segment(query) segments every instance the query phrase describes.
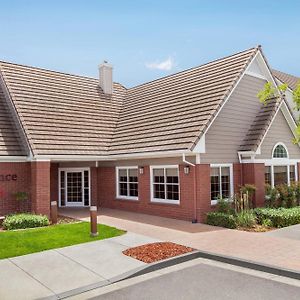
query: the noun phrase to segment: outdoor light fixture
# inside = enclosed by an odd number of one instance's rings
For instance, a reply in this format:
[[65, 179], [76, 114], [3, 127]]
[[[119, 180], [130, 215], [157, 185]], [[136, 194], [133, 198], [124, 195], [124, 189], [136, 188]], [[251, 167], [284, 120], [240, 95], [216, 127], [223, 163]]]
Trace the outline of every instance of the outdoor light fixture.
[[144, 174], [144, 167], [140, 167], [139, 169], [139, 173], [142, 174]]
[[184, 169], [184, 174], [189, 174], [190, 171], [190, 167], [189, 166], [185, 166]]

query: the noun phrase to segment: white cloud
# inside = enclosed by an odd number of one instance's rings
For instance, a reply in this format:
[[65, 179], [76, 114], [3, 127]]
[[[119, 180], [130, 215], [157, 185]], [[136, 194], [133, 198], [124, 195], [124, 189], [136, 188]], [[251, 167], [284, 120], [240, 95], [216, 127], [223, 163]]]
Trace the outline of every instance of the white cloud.
[[170, 56], [165, 60], [160, 62], [158, 61], [150, 63], [147, 63], [145, 64], [148, 69], [155, 69], [159, 70], [168, 71], [172, 70], [175, 65], [175, 63], [172, 57]]

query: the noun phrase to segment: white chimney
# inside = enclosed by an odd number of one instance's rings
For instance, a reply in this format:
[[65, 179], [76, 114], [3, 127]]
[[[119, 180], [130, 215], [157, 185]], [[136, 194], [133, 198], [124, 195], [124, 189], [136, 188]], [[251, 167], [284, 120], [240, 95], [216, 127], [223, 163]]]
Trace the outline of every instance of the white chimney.
[[106, 61], [105, 61], [100, 65], [99, 66], [99, 72], [100, 86], [105, 94], [111, 95], [113, 92], [113, 66]]

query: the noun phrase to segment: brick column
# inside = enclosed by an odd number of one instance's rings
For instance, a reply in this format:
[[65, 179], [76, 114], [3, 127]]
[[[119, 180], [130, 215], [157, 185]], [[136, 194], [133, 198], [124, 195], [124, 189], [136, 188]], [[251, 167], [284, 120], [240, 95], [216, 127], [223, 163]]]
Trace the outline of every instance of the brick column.
[[298, 182], [300, 182], [300, 163], [297, 163], [297, 174]]
[[139, 204], [140, 202], [142, 206], [147, 206], [149, 203], [151, 197], [150, 194], [150, 170], [149, 166], [143, 166], [144, 169], [143, 174], [138, 173], [138, 186]]
[[258, 207], [264, 206], [265, 196], [265, 165], [262, 163], [245, 163], [242, 168], [243, 184], [251, 184], [255, 185], [256, 189], [253, 201], [255, 206]]
[[31, 192], [32, 212], [39, 214], [44, 214], [50, 217], [50, 189], [51, 191], [50, 184], [50, 161], [37, 161], [35, 162], [31, 162]]
[[207, 213], [212, 210], [211, 209], [210, 188], [210, 165], [208, 164], [197, 164], [196, 167], [196, 192], [197, 198], [196, 196], [197, 202], [197, 221], [202, 223], [206, 221], [206, 213]]
[[96, 167], [91, 167], [90, 170], [90, 174], [91, 178], [90, 182], [91, 186], [90, 188], [91, 194], [91, 206], [99, 206], [97, 205], [98, 203], [98, 168]]

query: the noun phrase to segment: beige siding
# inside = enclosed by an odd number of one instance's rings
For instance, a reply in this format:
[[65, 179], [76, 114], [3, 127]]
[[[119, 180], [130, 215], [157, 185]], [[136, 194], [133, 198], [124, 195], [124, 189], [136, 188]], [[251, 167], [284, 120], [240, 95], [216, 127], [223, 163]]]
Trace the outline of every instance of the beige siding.
[[284, 143], [288, 150], [289, 154], [289, 158], [294, 159], [300, 159], [300, 149], [298, 145], [294, 145], [292, 141], [294, 137], [292, 132], [287, 122], [284, 117], [283, 112], [279, 111], [274, 120], [261, 146], [261, 155], [256, 156], [257, 159], [268, 159], [272, 158], [272, 151], [275, 144], [279, 142]]
[[225, 163], [238, 162], [238, 150], [243, 140], [260, 108], [260, 104], [257, 95], [258, 91], [262, 89], [266, 81], [251, 76], [245, 75], [216, 119], [206, 134], [206, 153], [201, 155], [201, 162], [206, 163]]

